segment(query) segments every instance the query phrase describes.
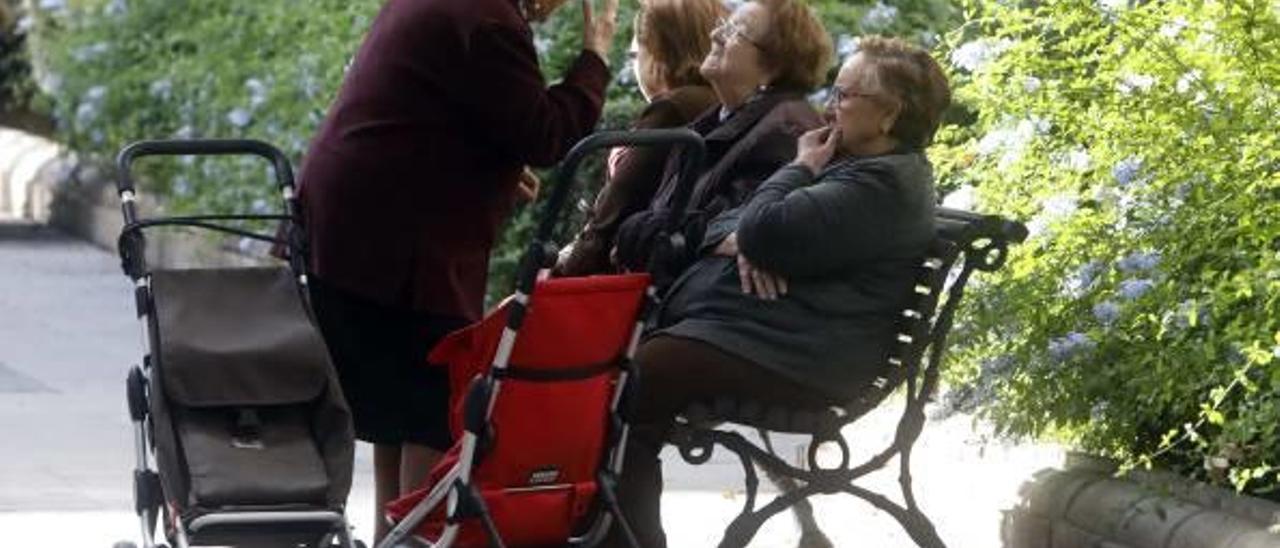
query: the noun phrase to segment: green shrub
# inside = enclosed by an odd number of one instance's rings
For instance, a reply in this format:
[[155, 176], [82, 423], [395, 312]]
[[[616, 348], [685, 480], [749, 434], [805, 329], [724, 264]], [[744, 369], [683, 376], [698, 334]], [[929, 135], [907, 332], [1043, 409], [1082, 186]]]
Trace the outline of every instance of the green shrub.
[[981, 404], [1004, 432], [1016, 435], [1050, 435], [1139, 466], [1158, 463], [1242, 490], [1275, 496], [1280, 479], [1280, 166], [1280, 129], [1274, 116], [1280, 107], [1280, 11], [1273, 2], [1218, 1], [1025, 3], [976, 0], [967, 5], [968, 23], [948, 37], [958, 100], [975, 118], [974, 125], [946, 127], [933, 154], [945, 185], [975, 199], [979, 208], [1028, 220], [1034, 236], [1015, 251], [1007, 267], [969, 295], [952, 356], [968, 384], [953, 393], [954, 404]]

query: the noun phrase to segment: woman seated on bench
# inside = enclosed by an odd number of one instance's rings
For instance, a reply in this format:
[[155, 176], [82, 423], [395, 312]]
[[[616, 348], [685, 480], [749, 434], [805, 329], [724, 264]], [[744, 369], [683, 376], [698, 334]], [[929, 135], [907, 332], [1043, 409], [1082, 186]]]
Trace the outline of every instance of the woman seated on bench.
[[666, 546], [658, 509], [662, 485], [659, 455], [675, 416], [692, 403], [726, 395], [770, 405], [811, 408], [848, 402], [886, 370], [895, 322], [909, 296], [915, 268], [935, 234], [933, 173], [924, 153], [950, 101], [950, 88], [936, 61], [924, 51], [899, 40], [874, 37], [861, 39], [858, 52], [845, 62], [832, 89], [826, 114], [828, 126], [803, 135], [796, 159], [760, 186], [742, 206], [720, 214], [709, 223], [698, 261], [676, 281], [665, 302], [659, 329], [640, 346], [636, 359], [640, 379], [630, 418], [632, 426], [619, 493], [623, 509], [645, 547]]

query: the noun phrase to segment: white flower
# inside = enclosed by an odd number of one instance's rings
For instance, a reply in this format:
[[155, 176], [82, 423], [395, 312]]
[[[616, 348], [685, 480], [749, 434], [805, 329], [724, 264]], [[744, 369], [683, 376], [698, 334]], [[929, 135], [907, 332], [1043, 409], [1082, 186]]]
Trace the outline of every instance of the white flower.
[[994, 40], [985, 38], [965, 43], [951, 53], [950, 59], [953, 65], [971, 73], [978, 71], [997, 58], [1013, 44], [1007, 39]]
[[1045, 233], [1050, 226], [1074, 213], [1078, 208], [1078, 199], [1074, 195], [1066, 193], [1059, 193], [1042, 200], [1042, 211], [1031, 219], [1027, 225], [1030, 236], [1037, 237]]
[[1117, 87], [1122, 94], [1131, 94], [1136, 91], [1145, 92], [1151, 89], [1154, 85], [1156, 81], [1154, 77], [1148, 75], [1138, 74], [1126, 74], [1121, 77]]
[[236, 108], [228, 113], [226, 117], [227, 121], [236, 128], [242, 128], [250, 124], [252, 120], [252, 116], [246, 109]]
[[1087, 149], [1082, 146], [1078, 146], [1058, 157], [1058, 162], [1065, 167], [1074, 171], [1079, 172], [1087, 171], [1091, 166], [1091, 157]]
[[1198, 69], [1193, 69], [1188, 71], [1179, 77], [1175, 84], [1175, 90], [1179, 93], [1187, 93], [1191, 90], [1193, 85], [1202, 80], [1202, 72]]
[[988, 133], [978, 142], [977, 151], [980, 156], [989, 156], [1000, 153], [1000, 166], [1006, 166], [1016, 161], [1020, 158], [1026, 147], [1036, 136], [1046, 134], [1052, 125], [1044, 118], [1023, 119], [1012, 125], [1006, 124]]
[[1063, 280], [1062, 289], [1065, 295], [1072, 298], [1080, 298], [1089, 290], [1093, 287], [1099, 276], [1105, 268], [1103, 264], [1097, 261], [1092, 261], [1083, 265], [1076, 271]]
[[267, 85], [257, 78], [251, 78], [245, 81], [245, 87], [250, 91], [250, 103], [251, 107], [257, 107], [266, 102], [267, 89]]
[[16, 31], [20, 34], [25, 34], [31, 31], [35, 25], [35, 21], [30, 15], [24, 15], [16, 22]]
[[1040, 79], [1034, 76], [1028, 76], [1023, 79], [1023, 88], [1026, 93], [1035, 93], [1042, 87], [1042, 83]]
[[56, 95], [62, 89], [63, 79], [61, 75], [46, 70], [42, 71], [37, 71], [36, 82], [37, 86], [43, 91], [51, 95]]
[[1073, 194], [1065, 193], [1059, 193], [1049, 197], [1042, 202], [1042, 214], [1047, 215], [1056, 220], [1066, 217], [1074, 213], [1078, 208], [1078, 200]]
[[860, 23], [861, 27], [866, 30], [878, 30], [883, 29], [891, 25], [898, 15], [898, 7], [887, 5], [879, 1], [872, 8], [865, 13]]
[[1182, 17], [1179, 17], [1174, 20], [1163, 25], [1158, 32], [1162, 36], [1169, 39], [1174, 39], [1189, 25], [1186, 19]]
[[1115, 13], [1129, 8], [1129, 0], [1098, 0], [1098, 4], [1099, 8], [1108, 13]]
[[972, 210], [976, 204], [977, 198], [977, 193], [976, 188], [970, 185], [964, 185], [945, 196], [942, 204], [944, 207], [963, 210]]

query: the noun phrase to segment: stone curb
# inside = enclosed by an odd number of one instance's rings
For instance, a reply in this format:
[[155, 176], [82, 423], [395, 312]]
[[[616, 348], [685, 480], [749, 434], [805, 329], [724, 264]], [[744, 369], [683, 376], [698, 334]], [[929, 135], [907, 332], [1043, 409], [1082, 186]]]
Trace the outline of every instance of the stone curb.
[[1021, 490], [1022, 504], [1006, 512], [1002, 526], [1004, 548], [1280, 548], [1280, 504], [1239, 494], [1193, 481], [1165, 472], [1134, 472], [1122, 477], [1115, 476], [1116, 466], [1103, 460], [1076, 455], [1069, 459], [1065, 470], [1048, 469], [1038, 472]]

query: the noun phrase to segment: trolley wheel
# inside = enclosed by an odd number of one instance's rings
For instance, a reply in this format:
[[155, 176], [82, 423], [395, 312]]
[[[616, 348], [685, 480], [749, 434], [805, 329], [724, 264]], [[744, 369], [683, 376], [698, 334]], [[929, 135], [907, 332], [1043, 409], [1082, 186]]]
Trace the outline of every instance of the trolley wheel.
[[129, 409], [131, 419], [135, 422], [140, 422], [144, 420], [148, 412], [148, 405], [146, 389], [146, 378], [142, 371], [139, 367], [135, 366], [130, 369], [127, 380], [127, 385], [126, 389]]

